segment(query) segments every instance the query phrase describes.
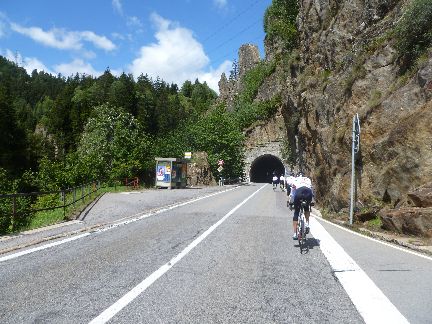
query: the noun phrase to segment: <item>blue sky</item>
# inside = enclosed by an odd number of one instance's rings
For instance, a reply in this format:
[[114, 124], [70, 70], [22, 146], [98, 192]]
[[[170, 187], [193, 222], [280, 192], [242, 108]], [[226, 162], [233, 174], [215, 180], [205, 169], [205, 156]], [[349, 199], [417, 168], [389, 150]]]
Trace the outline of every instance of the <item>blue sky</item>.
[[131, 73], [136, 77], [142, 73], [181, 85], [186, 80], [194, 81], [197, 77], [201, 82], [206, 81], [215, 91], [222, 72], [230, 73], [232, 61], [238, 57], [238, 49], [242, 44], [251, 43], [258, 45], [262, 56], [264, 51], [263, 15], [272, 0], [59, 0], [0, 0], [0, 54], [24, 67], [30, 74], [33, 69], [43, 70], [50, 73], [69, 76], [78, 72], [98, 76], [108, 67], [114, 74]]

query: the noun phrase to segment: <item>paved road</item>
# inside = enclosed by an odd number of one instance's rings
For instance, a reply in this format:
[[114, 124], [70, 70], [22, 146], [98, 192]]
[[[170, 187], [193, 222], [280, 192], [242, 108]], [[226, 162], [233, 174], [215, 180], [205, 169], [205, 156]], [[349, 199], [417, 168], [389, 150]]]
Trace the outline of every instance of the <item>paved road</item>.
[[358, 235], [354, 235], [342, 228], [331, 223], [320, 220], [319, 221], [331, 235], [358, 264], [405, 317], [412, 323], [432, 323], [432, 258], [415, 253], [410, 253], [403, 249], [391, 247], [387, 244]]
[[[284, 193], [259, 184], [246, 186], [197, 190], [148, 191], [131, 195], [111, 195], [104, 197], [87, 213], [86, 218], [72, 232], [68, 226], [1, 241], [0, 247], [12, 249], [15, 244], [28, 245], [24, 242], [41, 240], [49, 234], [59, 238], [0, 255], [0, 323], [90, 323], [103, 323], [107, 321], [117, 323], [363, 323], [363, 318], [342, 285], [318, 243], [324, 244], [324, 240], [309, 238], [310, 253], [301, 255], [291, 236], [291, 214], [286, 207], [286, 197]], [[415, 308], [423, 314], [415, 317], [404, 308], [397, 295], [388, 297], [411, 323], [430, 323], [428, 301], [420, 289], [410, 289], [410, 303], [424, 301]], [[421, 259], [422, 273], [428, 281], [432, 261], [410, 255], [409, 257]], [[397, 271], [382, 271], [376, 281], [386, 282]], [[392, 280], [380, 286], [382, 291], [389, 294]], [[62, 237], [56, 233], [61, 231], [70, 233]], [[336, 234], [332, 233], [339, 240], [346, 240]], [[359, 265], [366, 267], [359, 256]]]

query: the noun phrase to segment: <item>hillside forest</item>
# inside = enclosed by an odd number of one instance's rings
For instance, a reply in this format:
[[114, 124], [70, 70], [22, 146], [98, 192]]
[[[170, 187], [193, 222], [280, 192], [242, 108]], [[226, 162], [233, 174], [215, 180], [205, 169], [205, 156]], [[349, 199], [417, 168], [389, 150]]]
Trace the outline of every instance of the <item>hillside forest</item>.
[[[222, 158], [225, 162], [223, 177], [242, 177], [244, 129], [257, 120], [266, 118], [272, 115], [277, 103], [253, 104], [252, 98], [237, 100], [237, 109], [228, 112], [224, 103], [217, 101], [217, 95], [206, 83], [186, 81], [181, 85], [169, 84], [158, 78], [154, 80], [143, 74], [136, 79], [131, 74], [113, 75], [108, 68], [99, 78], [83, 74], [66, 77], [61, 75], [55, 76], [35, 70], [29, 75], [24, 68], [0, 56], [0, 194], [55, 191], [73, 187], [90, 181], [101, 180], [113, 183], [129, 177], [138, 177], [149, 186], [154, 183], [155, 157], [183, 157], [185, 152], [206, 151], [213, 174], [217, 172], [217, 161]], [[252, 77], [248, 87], [253, 94], [260, 84], [254, 75], [265, 78], [260, 71], [269, 71], [271, 65], [263, 63], [251, 72]], [[10, 230], [11, 217], [1, 212], [0, 226], [3, 232]], [[237, 66], [234, 61], [231, 78], [235, 78]], [[32, 206], [42, 204], [46, 202], [31, 201]], [[0, 209], [8, 210], [10, 206], [4, 206], [0, 202]]]

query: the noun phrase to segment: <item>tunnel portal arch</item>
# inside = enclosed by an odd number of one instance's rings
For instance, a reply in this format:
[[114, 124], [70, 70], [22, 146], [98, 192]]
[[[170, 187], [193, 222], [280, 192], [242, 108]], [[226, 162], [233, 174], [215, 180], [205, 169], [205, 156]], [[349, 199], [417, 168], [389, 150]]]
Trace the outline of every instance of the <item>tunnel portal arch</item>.
[[279, 177], [280, 175], [285, 174], [285, 168], [283, 162], [277, 157], [273, 155], [269, 154], [265, 154], [256, 158], [251, 164], [249, 176], [251, 182], [262, 183], [266, 183], [270, 182], [274, 172]]

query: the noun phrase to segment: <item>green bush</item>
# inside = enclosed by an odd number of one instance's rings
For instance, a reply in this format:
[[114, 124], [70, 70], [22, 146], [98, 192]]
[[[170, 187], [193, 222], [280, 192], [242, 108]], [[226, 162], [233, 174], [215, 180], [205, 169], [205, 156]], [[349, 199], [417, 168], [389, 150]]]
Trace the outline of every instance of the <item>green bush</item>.
[[286, 50], [290, 51], [295, 48], [297, 44], [298, 32], [296, 24], [296, 19], [299, 9], [297, 0], [273, 0], [272, 4], [266, 10], [264, 18], [264, 30], [267, 34], [267, 38], [272, 42], [280, 40]]
[[243, 89], [240, 95], [240, 101], [244, 103], [252, 103], [258, 92], [259, 87], [262, 85], [266, 78], [270, 76], [275, 70], [276, 66], [276, 62], [260, 62], [254, 67], [245, 73], [241, 81], [243, 85]]
[[242, 92], [238, 96], [236, 100], [234, 112], [232, 116], [239, 129], [244, 129], [250, 126], [256, 121], [265, 120], [271, 117], [275, 114], [280, 103], [280, 98], [272, 98], [274, 99], [259, 102], [254, 100], [265, 79], [275, 72], [276, 62], [272, 61], [273, 62], [261, 62], [258, 64], [244, 75], [241, 81], [243, 86]]
[[395, 35], [396, 46], [402, 65], [402, 70], [405, 71], [410, 68], [417, 58], [429, 48], [432, 44], [432, 1], [428, 0], [413, 0], [411, 4], [396, 26], [394, 35]]
[[254, 123], [258, 121], [266, 120], [272, 117], [276, 112], [281, 103], [281, 97], [276, 97], [266, 101], [250, 103], [244, 103], [237, 106], [234, 116], [235, 120], [237, 124], [240, 129], [245, 129], [249, 127]]

